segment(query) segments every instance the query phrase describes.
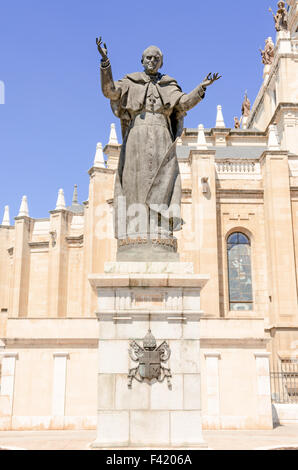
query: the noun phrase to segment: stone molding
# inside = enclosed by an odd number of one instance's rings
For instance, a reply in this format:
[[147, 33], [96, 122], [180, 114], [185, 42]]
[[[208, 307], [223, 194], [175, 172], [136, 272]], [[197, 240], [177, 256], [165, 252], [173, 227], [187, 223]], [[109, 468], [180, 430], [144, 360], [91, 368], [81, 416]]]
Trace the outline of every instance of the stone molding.
[[0, 351], [0, 356], [8, 358], [9, 357], [15, 357], [13, 358], [17, 359], [19, 358], [19, 354], [18, 352], [8, 351], [10, 350], [6, 350], [4, 351]]
[[115, 286], [120, 287], [185, 287], [202, 288], [210, 278], [210, 275], [192, 274], [141, 274], [116, 274], [89, 274], [88, 279], [93, 288], [102, 287], [111, 287]]
[[95, 173], [99, 173], [114, 174], [116, 170], [115, 169], [107, 168], [103, 168], [92, 166], [88, 171], [89, 177], [94, 176]]
[[218, 351], [212, 351], [208, 352], [204, 352], [205, 359], [207, 357], [217, 357], [219, 360], [221, 357], [221, 353]]
[[192, 164], [193, 157], [197, 157], [201, 156], [206, 157], [211, 157], [216, 155], [216, 150], [210, 149], [205, 150], [195, 149], [190, 149], [189, 155], [187, 159], [189, 165], [193, 165]]
[[[89, 348], [98, 348], [98, 338], [5, 338], [5, 343], [6, 347], [17, 347], [19, 348], [31, 346], [32, 347], [54, 347], [56, 348], [60, 346], [63, 347], [80, 347], [85, 346]], [[6, 355], [8, 351], [0, 351], [0, 355]]]
[[251, 348], [266, 348], [270, 341], [270, 338], [253, 338], [255, 337], [247, 338], [211, 338], [201, 337], [201, 347], [203, 348], [220, 347], [224, 348], [235, 347], [241, 347], [250, 349]]

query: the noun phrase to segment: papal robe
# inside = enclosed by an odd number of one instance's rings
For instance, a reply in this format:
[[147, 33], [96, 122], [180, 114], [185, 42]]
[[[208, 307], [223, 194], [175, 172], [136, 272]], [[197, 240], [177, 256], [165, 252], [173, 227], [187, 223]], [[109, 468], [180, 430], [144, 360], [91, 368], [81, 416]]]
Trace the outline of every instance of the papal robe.
[[[176, 138], [180, 136], [183, 129], [183, 118], [186, 113], [184, 108], [179, 105], [181, 98], [185, 95], [175, 80], [167, 75], [158, 74], [152, 77], [143, 72], [139, 72], [126, 75], [122, 80], [114, 83], [116, 89], [121, 91], [117, 100], [111, 100], [111, 106], [114, 113], [121, 121], [123, 141], [115, 180], [114, 193], [115, 235], [117, 239], [121, 231], [118, 226], [118, 210], [117, 205], [119, 196], [125, 196], [127, 209], [133, 204], [143, 204], [150, 210], [156, 210], [156, 205], [162, 205], [169, 210], [162, 210], [162, 218], [170, 218], [169, 224], [172, 230], [179, 230], [181, 226], [181, 219], [179, 210], [181, 201], [181, 180], [176, 152]], [[112, 77], [110, 65], [106, 67], [101, 66], [101, 77], [103, 93], [109, 97], [104, 87]], [[204, 97], [205, 90], [202, 86], [198, 91], [195, 104]], [[172, 207], [176, 209], [172, 212]]]

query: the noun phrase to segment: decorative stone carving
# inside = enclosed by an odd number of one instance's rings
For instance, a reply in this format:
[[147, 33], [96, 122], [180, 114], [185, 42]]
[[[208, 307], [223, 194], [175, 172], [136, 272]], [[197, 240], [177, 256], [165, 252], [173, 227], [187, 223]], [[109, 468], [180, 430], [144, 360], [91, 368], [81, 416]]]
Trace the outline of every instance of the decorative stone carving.
[[271, 37], [268, 37], [265, 42], [265, 46], [264, 50], [260, 49], [259, 49], [261, 53], [263, 65], [270, 65], [273, 63], [274, 57], [274, 44]]
[[50, 231], [49, 234], [50, 234], [52, 247], [55, 247], [56, 245], [57, 238], [57, 234], [56, 230], [52, 230], [54, 231]]
[[276, 14], [274, 16], [274, 14], [271, 8], [268, 10], [272, 12], [275, 24], [275, 28], [277, 32], [282, 31], [288, 31], [288, 16], [287, 11], [285, 7], [285, 2], [283, 1], [279, 1], [278, 4], [278, 9]]
[[201, 178], [202, 188], [202, 193], [204, 194], [208, 193], [209, 188], [208, 181], [209, 178], [207, 177], [203, 177]]
[[240, 122], [238, 117], [234, 117], [234, 127], [235, 129], [239, 129], [240, 127]]
[[251, 105], [250, 101], [247, 96], [247, 92], [245, 92], [244, 100], [242, 104], [242, 116], [245, 117], [249, 117], [250, 113], [250, 109]]
[[143, 338], [143, 348], [134, 340], [130, 342], [129, 354], [132, 360], [139, 363], [138, 366], [129, 370], [128, 379], [128, 388], [132, 388], [132, 380], [135, 379], [139, 382], [146, 380], [150, 383], [154, 383], [154, 381], [162, 382], [166, 377], [168, 385], [168, 388], [171, 389], [171, 383], [170, 378], [172, 377], [170, 369], [161, 364], [169, 360], [171, 353], [171, 351], [166, 341], [164, 341], [157, 347], [156, 340], [149, 328], [147, 335]]

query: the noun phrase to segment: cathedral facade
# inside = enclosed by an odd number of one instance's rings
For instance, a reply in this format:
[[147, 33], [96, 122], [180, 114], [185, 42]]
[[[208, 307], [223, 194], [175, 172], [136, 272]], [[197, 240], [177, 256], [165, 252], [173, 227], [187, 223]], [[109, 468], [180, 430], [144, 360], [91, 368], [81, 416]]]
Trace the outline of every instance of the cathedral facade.
[[[287, 30], [278, 31], [269, 58], [264, 55], [264, 79], [253, 106], [233, 128], [226, 127], [222, 110], [218, 105], [215, 127], [207, 129], [201, 125], [193, 129], [185, 128], [177, 144], [177, 153], [182, 181], [182, 217], [185, 223], [177, 237], [180, 262], [193, 263], [194, 273], [208, 275], [208, 281], [200, 291], [200, 350], [197, 357], [201, 372], [200, 394], [203, 429], [267, 429], [272, 427], [274, 419], [285, 422], [298, 420], [298, 401], [289, 399], [287, 403], [274, 399], [278, 393], [269, 376], [284, 364], [298, 364], [298, 310], [297, 306], [298, 244], [298, 1], [292, 0], [289, 5]], [[111, 386], [108, 380], [97, 388], [98, 352], [98, 337], [114, 338], [115, 349], [111, 355], [111, 364], [121, 356], [122, 349], [116, 344], [131, 337], [126, 322], [119, 322], [115, 328], [98, 321], [97, 313], [101, 306], [95, 279], [97, 274], [104, 274], [105, 264], [116, 260], [117, 241], [113, 238], [113, 186], [121, 147], [112, 124], [109, 142], [104, 148], [98, 143], [93, 166], [89, 171], [90, 180], [88, 201], [79, 205], [75, 191], [72, 205], [66, 208], [63, 191], [59, 191], [56, 208], [44, 219], [30, 218], [26, 196], [22, 201], [19, 214], [11, 226], [7, 207], [0, 230], [0, 353], [1, 362], [0, 430], [49, 429], [95, 429], [98, 404], [116, 397], [114, 407], [120, 412], [126, 405], [128, 391], [120, 380]], [[170, 342], [180, 337], [183, 323], [169, 321], [165, 328], [164, 338]], [[187, 400], [176, 393], [174, 384], [171, 406], [173, 410], [181, 409], [181, 400]], [[196, 385], [190, 382], [187, 399], [191, 403], [195, 401]], [[293, 367], [292, 397], [298, 396], [298, 382]], [[196, 357], [190, 350], [189, 371]], [[148, 405], [135, 401], [139, 410]]]

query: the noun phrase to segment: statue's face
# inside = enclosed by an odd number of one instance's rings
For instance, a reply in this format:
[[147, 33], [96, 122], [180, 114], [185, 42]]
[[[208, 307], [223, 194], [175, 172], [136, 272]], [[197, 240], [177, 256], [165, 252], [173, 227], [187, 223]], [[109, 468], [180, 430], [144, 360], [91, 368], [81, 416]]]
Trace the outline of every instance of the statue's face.
[[158, 50], [152, 47], [152, 48], [149, 47], [144, 53], [142, 61], [142, 63], [144, 67], [145, 72], [149, 73], [150, 74], [156, 74], [161, 66], [162, 64], [162, 58]]

